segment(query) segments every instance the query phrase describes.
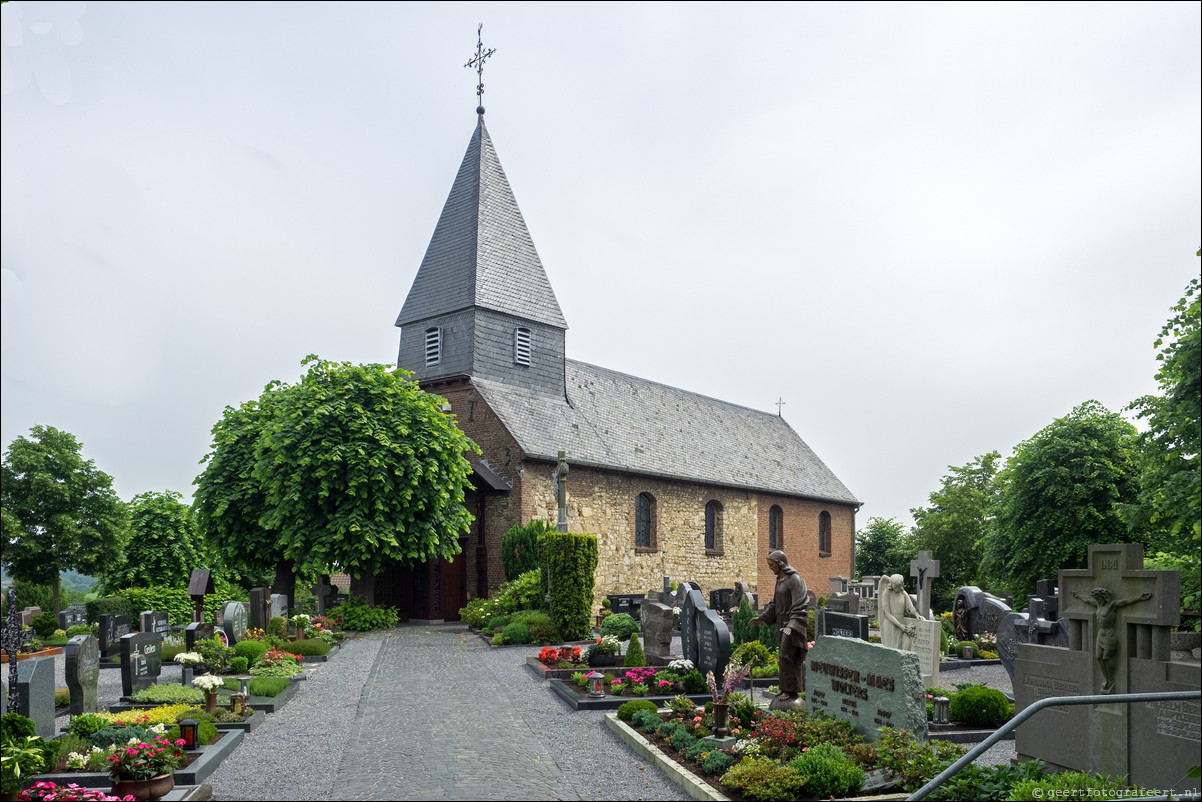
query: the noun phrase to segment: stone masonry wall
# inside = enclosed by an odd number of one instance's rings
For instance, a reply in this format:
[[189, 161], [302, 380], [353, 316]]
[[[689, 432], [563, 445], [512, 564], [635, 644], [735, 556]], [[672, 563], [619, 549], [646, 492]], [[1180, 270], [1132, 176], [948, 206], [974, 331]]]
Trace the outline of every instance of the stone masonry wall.
[[[757, 591], [762, 605], [767, 603], [775, 586], [775, 577], [767, 566], [766, 559], [769, 552], [769, 511], [773, 505], [780, 505], [783, 517], [783, 550], [789, 559], [790, 565], [797, 569], [807, 584], [819, 596], [827, 595], [830, 577], [839, 576], [852, 577], [852, 540], [854, 533], [854, 506], [766, 494], [759, 494], [759, 521], [757, 570]], [[818, 550], [819, 530], [819, 516], [824, 510], [831, 515], [831, 550], [829, 556], [822, 556]]]

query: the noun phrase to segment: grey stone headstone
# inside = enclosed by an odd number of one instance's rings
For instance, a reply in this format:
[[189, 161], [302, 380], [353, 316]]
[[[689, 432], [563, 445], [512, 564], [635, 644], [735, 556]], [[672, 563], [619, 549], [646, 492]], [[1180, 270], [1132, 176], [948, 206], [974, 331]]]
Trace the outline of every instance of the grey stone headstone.
[[283, 594], [272, 594], [270, 598], [271, 600], [271, 616], [288, 618], [290, 614], [289, 611], [287, 596]]
[[869, 741], [875, 741], [879, 736], [878, 728], [887, 727], [910, 730], [921, 742], [926, 740], [928, 731], [924, 692], [917, 655], [856, 639], [828, 635], [818, 640], [809, 652], [807, 661], [806, 706], [811, 714], [818, 712], [851, 721], [859, 734]]
[[718, 683], [721, 684], [724, 670], [729, 662], [731, 650], [731, 641], [729, 629], [725, 623], [715, 611], [707, 609], [698, 610], [696, 623], [698, 658], [695, 664], [702, 674], [712, 671]]
[[707, 609], [700, 591], [694, 588], [689, 588], [685, 593], [681, 605], [681, 616], [680, 621], [682, 650], [684, 658], [692, 661], [695, 666], [699, 666], [697, 632], [697, 621], [701, 611]]
[[1007, 603], [992, 595], [986, 594], [979, 604], [976, 625], [976, 635], [988, 633], [996, 636], [1002, 620], [1007, 615], [1013, 611]]
[[869, 638], [869, 620], [867, 616], [846, 614], [828, 610], [818, 609], [816, 625], [818, 637], [827, 636], [835, 636], [860, 639], [867, 642]]
[[[1041, 616], [1047, 611], [1041, 600], [1033, 596], [1029, 600], [1029, 608], [1027, 612], [1012, 612], [1003, 617], [997, 635], [997, 651], [1000, 661], [1010, 676], [1013, 686], [1015, 665], [1018, 655], [1018, 649], [1021, 644], [1030, 643], [1067, 649], [1069, 645], [1068, 623], [1067, 619], [1049, 620]], [[1034, 617], [1030, 610], [1034, 609]]]
[[17, 712], [33, 720], [36, 734], [45, 739], [51, 739], [56, 735], [55, 722], [55, 704], [54, 699], [55, 677], [54, 657], [37, 657], [19, 661], [17, 669], [18, 676], [17, 685], [20, 695], [20, 702]]
[[651, 601], [645, 601], [642, 606], [642, 618], [641, 623], [643, 634], [643, 648], [649, 660], [653, 657], [663, 661], [671, 656], [671, 644], [674, 620], [672, 608], [659, 602]]
[[102, 657], [109, 658], [117, 654], [120, 649], [120, 638], [131, 632], [130, 620], [128, 616], [107, 614], [99, 616], [99, 646]]
[[829, 591], [828, 595], [832, 595], [847, 592], [848, 584], [848, 579], [844, 577], [841, 576], [837, 577], [831, 577], [829, 580]]
[[214, 625], [202, 622], [195, 622], [185, 626], [185, 649], [190, 652], [194, 651], [196, 643], [203, 640], [210, 640], [214, 634]]
[[72, 716], [98, 712], [98, 700], [97, 689], [100, 670], [99, 665], [99, 646], [97, 640], [89, 635], [78, 635], [71, 638], [64, 647], [65, 665], [65, 681], [70, 694], [70, 712]]
[[156, 633], [139, 632], [123, 635], [120, 646], [122, 658], [121, 668], [122, 694], [127, 697], [156, 683], [161, 673], [163, 639]]
[[271, 596], [269, 588], [260, 587], [251, 589], [249, 593], [249, 628], [266, 631], [270, 616], [271, 608]]
[[31, 627], [34, 614], [30, 608], [26, 608], [19, 612], [20, 623], [22, 627]]
[[828, 599], [827, 608], [833, 612], [842, 613], [850, 615], [860, 615], [859, 611], [861, 599], [859, 595], [854, 593], [844, 593], [834, 594]]
[[249, 625], [249, 616], [246, 604], [236, 601], [228, 601], [223, 606], [219, 615], [218, 627], [223, 630], [231, 646], [245, 639]]
[[140, 631], [144, 633], [154, 633], [164, 637], [170, 632], [169, 615], [166, 611], [145, 611], [140, 614]]
[[86, 613], [83, 605], [72, 605], [59, 613], [59, 627], [65, 631], [74, 626], [83, 625], [86, 620]]

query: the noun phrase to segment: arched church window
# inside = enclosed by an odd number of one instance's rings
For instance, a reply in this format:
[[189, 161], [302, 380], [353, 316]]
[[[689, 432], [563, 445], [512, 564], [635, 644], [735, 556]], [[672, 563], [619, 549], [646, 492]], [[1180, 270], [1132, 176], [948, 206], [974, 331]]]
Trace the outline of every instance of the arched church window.
[[440, 327], [433, 327], [426, 330], [425, 335], [425, 366], [435, 366], [440, 364], [441, 359], [442, 336]]
[[783, 541], [783, 512], [780, 506], [774, 504], [769, 511], [769, 550], [780, 550], [784, 548]]
[[514, 363], [527, 366], [531, 365], [531, 354], [532, 348], [531, 331], [527, 328], [516, 328], [514, 335]]
[[819, 550], [820, 556], [830, 556], [831, 550], [831, 517], [828, 512], [822, 511], [819, 517]]
[[705, 511], [705, 549], [709, 552], [720, 552], [723, 548], [723, 507], [718, 501], [711, 501], [706, 504]]
[[656, 500], [650, 493], [639, 493], [636, 499], [635, 522], [635, 547], [642, 549], [656, 549]]

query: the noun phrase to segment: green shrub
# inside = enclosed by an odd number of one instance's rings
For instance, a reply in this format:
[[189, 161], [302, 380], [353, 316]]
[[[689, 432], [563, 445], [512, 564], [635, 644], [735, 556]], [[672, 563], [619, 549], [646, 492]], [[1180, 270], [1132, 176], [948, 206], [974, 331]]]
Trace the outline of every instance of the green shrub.
[[1116, 792], [1124, 787], [1121, 781], [1103, 775], [1077, 771], [1066, 771], [1061, 773], [1018, 782], [1014, 784], [1010, 791], [1009, 800], [1021, 801], [1028, 800], [1089, 800], [1117, 798]]
[[659, 724], [661, 720], [656, 710], [640, 709], [635, 711], [630, 720], [633, 725], [644, 729], [648, 729], [653, 726]]
[[47, 611], [33, 617], [31, 621], [31, 627], [40, 638], [50, 638], [58, 627], [58, 621], [57, 617], [53, 612]]
[[731, 635], [732, 647], [737, 648], [749, 641], [754, 640], [754, 633], [748, 622], [756, 615], [746, 596], [740, 600], [740, 604], [731, 614]]
[[795, 799], [800, 793], [805, 780], [794, 770], [782, 765], [767, 757], [745, 757], [725, 773], [720, 780], [725, 784], [742, 792], [746, 798], [768, 802], [781, 802]]
[[244, 640], [239, 642], [233, 647], [234, 652], [237, 656], [246, 658], [252, 664], [264, 655], [269, 648], [267, 644], [263, 641], [255, 640]]
[[515, 525], [502, 538], [502, 557], [503, 569], [507, 580], [514, 580], [524, 573], [538, 569], [541, 564], [541, 552], [539, 540], [543, 535], [554, 531], [554, 526], [544, 521], [535, 519], [526, 524]]
[[14, 712], [4, 714], [0, 719], [0, 744], [8, 744], [22, 740], [27, 737], [36, 737], [36, 727], [32, 719]]
[[773, 662], [773, 658], [766, 646], [756, 640], [743, 642], [732, 654], [732, 659], [737, 658], [741, 663], [756, 666], [765, 666]]
[[647, 700], [633, 700], [622, 703], [619, 707], [617, 713], [619, 719], [625, 721], [631, 721], [635, 713], [641, 710], [647, 710], [654, 713], [658, 710], [658, 706], [654, 702]]
[[89, 738], [90, 745], [103, 749], [120, 744], [124, 744], [131, 738], [136, 738], [140, 741], [150, 741], [155, 736], [148, 727], [136, 726], [132, 725], [123, 727], [107, 727], [92, 734]]
[[190, 708], [178, 714], [176, 720], [178, 722], [191, 718], [199, 722], [204, 721], [212, 723], [216, 717], [208, 713], [202, 708]]
[[56, 708], [70, 705], [70, 691], [66, 688], [56, 688], [54, 691], [54, 702]]
[[980, 685], [974, 685], [965, 688], [952, 696], [950, 700], [950, 716], [952, 720], [972, 726], [989, 727], [997, 727], [1009, 720], [1012, 714], [1009, 702], [1001, 691]]
[[713, 744], [701, 739], [697, 740], [683, 752], [685, 757], [691, 760], [698, 761], [702, 760], [705, 755], [715, 748]]
[[694, 669], [684, 676], [680, 681], [684, 687], [686, 694], [698, 694], [706, 692], [708, 686], [704, 677], [698, 669]]
[[486, 608], [489, 600], [478, 597], [468, 602], [466, 606], [461, 608], [459, 612], [461, 621], [473, 628], [481, 628], [485, 621]]
[[66, 631], [67, 637], [72, 637], [80, 635], [92, 635], [92, 626], [85, 624], [70, 626]]
[[694, 735], [682, 729], [671, 736], [670, 741], [672, 747], [682, 754], [686, 752], [692, 745], [696, 743], [697, 739]]
[[507, 645], [516, 645], [529, 643], [529, 634], [526, 625], [521, 623], [512, 623], [505, 627], [502, 633], [502, 642]]
[[94, 713], [86, 713], [70, 718], [67, 730], [70, 735], [87, 740], [93, 734], [107, 727], [109, 723], [106, 718]]
[[190, 704], [199, 704], [204, 702], [203, 691], [196, 687], [165, 683], [163, 684], [156, 684], [136, 692], [130, 697], [132, 701], [140, 703], [173, 704], [185, 703]]
[[201, 666], [207, 673], [218, 674], [225, 673], [230, 659], [234, 654], [234, 650], [226, 646], [216, 636], [210, 639], [202, 639], [195, 642], [194, 651], [202, 656]]
[[954, 655], [957, 657], [962, 657], [964, 648], [968, 647], [973, 658], [977, 657], [978, 651], [976, 644], [972, 641], [960, 641], [956, 643]]
[[290, 677], [299, 672], [301, 667], [293, 660], [287, 659], [273, 665], [262, 662], [251, 667], [248, 672], [251, 676], [260, 677]]
[[287, 688], [291, 681], [287, 677], [259, 676], [251, 679], [248, 687], [251, 695], [267, 697], [274, 697]]
[[288, 628], [287, 619], [282, 616], [272, 616], [269, 620], [265, 635], [268, 636], [282, 639], [286, 639], [288, 634]]
[[398, 621], [398, 614], [395, 608], [386, 606], [370, 607], [356, 596], [351, 596], [346, 602], [331, 612], [332, 616], [341, 616], [343, 621], [343, 629], [358, 631], [371, 631], [395, 627]]
[[[186, 586], [157, 586], [127, 588], [120, 590], [115, 594], [128, 600], [132, 609], [138, 612], [160, 610], [168, 613], [170, 625], [185, 625], [190, 623], [195, 604], [186, 591]], [[225, 600], [233, 599], [226, 595]]]
[[588, 636], [591, 630], [590, 622], [595, 582], [595, 572], [598, 560], [598, 545], [596, 535], [549, 532], [540, 539], [540, 548], [543, 556], [542, 579], [550, 578], [551, 618], [554, 627], [564, 640], [581, 640]]
[[[217, 737], [218, 729], [213, 723], [198, 720], [197, 735], [198, 743], [202, 745], [210, 743], [213, 739]], [[178, 740], [181, 736], [179, 727], [175, 726], [167, 730], [164, 737], [172, 741]]]
[[984, 802], [1007, 799], [1015, 785], [1025, 781], [1042, 781], [1044, 764], [1040, 761], [1028, 760], [1013, 764], [1009, 763], [991, 766], [969, 764], [930, 793], [927, 798], [934, 801], [949, 800], [963, 800], [967, 802]]
[[502, 629], [510, 623], [510, 619], [506, 616], [496, 616], [491, 618], [490, 618], [484, 628], [487, 631], [491, 631], [495, 632], [498, 628]]
[[511, 623], [522, 623], [526, 625], [530, 643], [550, 643], [560, 640], [553, 626], [550, 616], [541, 610], [528, 610], [515, 613], [511, 619]]
[[124, 615], [129, 617], [131, 621], [136, 620], [136, 614], [132, 605], [125, 597], [111, 595], [85, 602], [85, 614], [87, 622], [91, 624], [98, 622], [101, 615]]
[[646, 658], [639, 637], [637, 633], [632, 633], [629, 637], [629, 641], [625, 658], [624, 666], [628, 668], [641, 667], [646, 666]]
[[286, 651], [304, 656], [318, 656], [328, 654], [331, 648], [330, 644], [319, 638], [303, 639], [293, 641], [287, 645]]
[[864, 771], [837, 746], [827, 743], [820, 743], [810, 747], [798, 757], [789, 762], [788, 766], [805, 779], [803, 793], [808, 796], [823, 799], [833, 796], [840, 797], [857, 792], [862, 788], [864, 780]]
[[229, 662], [229, 667], [232, 672], [238, 674], [245, 673], [249, 667], [249, 662], [248, 658], [240, 656], [233, 656]]
[[940, 644], [941, 654], [948, 654], [949, 640], [947, 631], [941, 628], [940, 633]]
[[632, 634], [639, 631], [639, 626], [629, 614], [623, 613], [617, 613], [606, 617], [602, 622], [600, 634], [616, 636], [620, 641], [627, 641]]
[[965, 753], [964, 747], [943, 740], [917, 741], [911, 732], [892, 728], [882, 728], [874, 747], [879, 767], [887, 769], [896, 775], [907, 793], [912, 793], [932, 778], [944, 767]]
[[662, 723], [658, 729], [656, 734], [660, 737], [666, 739], [671, 739], [677, 733], [685, 730], [684, 725], [676, 721], [668, 721]]
[[727, 753], [715, 749], [709, 752], [702, 762], [702, 769], [707, 776], [711, 776], [723, 774], [731, 767], [733, 760]]
[[504, 645], [503, 633], [497, 633], [493, 635], [492, 641], [493, 645]]
[[161, 658], [163, 663], [168, 663], [173, 662], [175, 657], [186, 650], [186, 646], [182, 643], [168, 643], [164, 642], [162, 649], [162, 654]]

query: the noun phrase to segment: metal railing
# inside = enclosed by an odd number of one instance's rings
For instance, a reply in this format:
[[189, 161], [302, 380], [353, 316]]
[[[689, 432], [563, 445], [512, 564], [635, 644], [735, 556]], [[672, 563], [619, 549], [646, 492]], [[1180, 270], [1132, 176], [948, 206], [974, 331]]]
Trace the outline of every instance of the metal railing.
[[1044, 698], [1033, 703], [955, 762], [908, 798], [907, 802], [914, 802], [923, 798], [969, 764], [1033, 715], [1048, 707], [1093, 704], [1128, 704], [1138, 702], [1202, 700], [1202, 691], [1181, 691], [1174, 692], [1098, 695]]

